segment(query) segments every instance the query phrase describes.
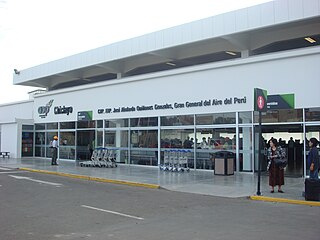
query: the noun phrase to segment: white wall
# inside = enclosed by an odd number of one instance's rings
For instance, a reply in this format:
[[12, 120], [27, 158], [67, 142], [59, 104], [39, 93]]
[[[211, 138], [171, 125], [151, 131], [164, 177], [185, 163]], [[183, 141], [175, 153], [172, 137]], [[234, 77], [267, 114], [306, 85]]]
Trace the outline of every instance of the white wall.
[[1, 129], [1, 151], [6, 151], [10, 152], [10, 157], [13, 158], [20, 157], [21, 155], [20, 151], [19, 153], [18, 150], [18, 144], [21, 144], [21, 136], [19, 139], [18, 128], [18, 124], [14, 123], [10, 123], [8, 124], [2, 124], [0, 125]]
[[33, 119], [33, 100], [29, 101], [26, 101], [11, 103], [0, 105], [0, 124], [3, 123], [9, 123], [16, 122], [16, 119]]
[[[268, 94], [274, 94], [295, 93], [295, 108], [312, 107], [319, 107], [320, 99], [320, 81], [316, 81], [320, 75], [320, 48], [311, 48], [307, 49], [296, 50], [234, 60], [175, 70], [170, 72], [160, 73], [131, 77], [126, 80], [115, 80], [91, 87], [86, 86], [65, 90], [52, 92], [35, 98], [34, 111], [34, 122], [77, 121], [77, 112], [93, 110], [93, 119], [121, 118], [126, 117], [149, 116], [184, 114], [241, 111], [253, 111], [253, 89], [257, 87], [268, 90]], [[150, 106], [157, 104], [168, 104], [193, 102], [216, 99], [224, 101], [225, 98], [246, 98], [246, 103], [238, 104], [223, 104], [219, 106], [212, 105], [203, 107], [181, 108], [161, 110], [127, 112], [98, 114], [98, 109], [125, 107]], [[46, 118], [39, 118], [38, 108], [47, 104], [52, 99], [53, 104]], [[64, 114], [55, 115], [53, 109], [57, 106], [73, 107], [73, 113], [68, 115]]]
[[0, 117], [1, 139], [1, 151], [6, 151], [10, 152], [10, 156], [14, 158], [21, 157], [21, 127], [23, 123], [29, 124], [33, 124], [33, 112], [34, 104], [33, 100], [31, 101], [27, 101], [5, 104], [0, 106]]

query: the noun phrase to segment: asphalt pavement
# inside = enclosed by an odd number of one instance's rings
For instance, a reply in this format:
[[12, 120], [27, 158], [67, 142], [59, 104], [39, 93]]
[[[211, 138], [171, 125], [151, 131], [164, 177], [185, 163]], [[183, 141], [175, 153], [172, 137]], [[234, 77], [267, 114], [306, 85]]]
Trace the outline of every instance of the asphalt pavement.
[[208, 240], [216, 239], [220, 240], [239, 239], [251, 240], [273, 238], [279, 240], [317, 239], [320, 233], [319, 229], [312, 219], [317, 219], [320, 212], [320, 207], [270, 202], [252, 201], [247, 198], [222, 197], [174, 191], [169, 191], [165, 189], [154, 189], [116, 184], [112, 184], [41, 173], [18, 170], [16, 168], [0, 167], [0, 224], [1, 240], [25, 240], [60, 239], [64, 240], [77, 239], [99, 240], [103, 239], [110, 240], [140, 240], [181, 239]]

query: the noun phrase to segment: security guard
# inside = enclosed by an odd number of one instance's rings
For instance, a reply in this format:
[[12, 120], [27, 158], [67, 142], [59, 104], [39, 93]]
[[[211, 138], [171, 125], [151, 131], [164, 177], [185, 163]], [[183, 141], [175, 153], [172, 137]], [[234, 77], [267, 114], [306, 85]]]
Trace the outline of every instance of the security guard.
[[58, 138], [59, 137], [55, 136], [53, 138], [51, 149], [52, 147], [52, 160], [51, 165], [58, 165], [57, 162], [58, 145]]

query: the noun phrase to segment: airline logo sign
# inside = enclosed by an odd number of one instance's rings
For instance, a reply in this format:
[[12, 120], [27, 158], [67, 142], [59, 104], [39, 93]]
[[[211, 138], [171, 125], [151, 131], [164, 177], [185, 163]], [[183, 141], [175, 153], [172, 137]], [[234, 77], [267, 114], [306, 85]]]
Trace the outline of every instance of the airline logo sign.
[[52, 104], [54, 100], [53, 99], [51, 100], [44, 106], [39, 106], [38, 109], [38, 113], [40, 118], [46, 118], [47, 116], [50, 111]]
[[[48, 115], [52, 107], [54, 101], [52, 98], [47, 104], [43, 106], [39, 106], [38, 109], [38, 113], [40, 118], [46, 118]], [[53, 111], [55, 115], [64, 114], [68, 115], [72, 113], [73, 113], [73, 107], [71, 106], [67, 106], [67, 107], [63, 105], [64, 106], [55, 106]]]

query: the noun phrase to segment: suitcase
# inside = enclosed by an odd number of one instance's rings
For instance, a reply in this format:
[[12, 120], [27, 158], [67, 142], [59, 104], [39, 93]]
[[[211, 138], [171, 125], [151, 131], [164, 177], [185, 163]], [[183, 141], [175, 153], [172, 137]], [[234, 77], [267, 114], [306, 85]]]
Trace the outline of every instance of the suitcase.
[[320, 180], [318, 179], [314, 179], [306, 178], [305, 181], [305, 200], [312, 201], [320, 201]]

